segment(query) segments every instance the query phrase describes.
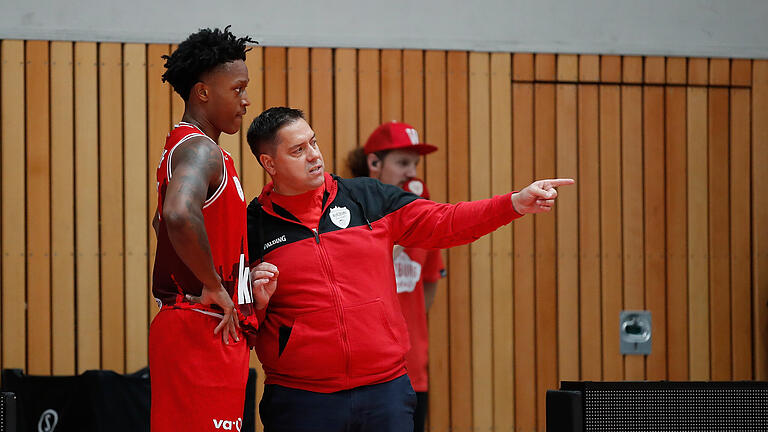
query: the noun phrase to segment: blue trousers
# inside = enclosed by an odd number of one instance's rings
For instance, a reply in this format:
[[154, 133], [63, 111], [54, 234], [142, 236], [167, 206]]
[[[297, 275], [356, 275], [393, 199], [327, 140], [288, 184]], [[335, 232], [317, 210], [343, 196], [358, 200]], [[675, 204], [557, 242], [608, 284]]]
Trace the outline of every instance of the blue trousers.
[[413, 432], [413, 419], [417, 398], [407, 374], [390, 381], [327, 394], [289, 388], [273, 384], [265, 386], [264, 392], [259, 408], [260, 416], [266, 432]]

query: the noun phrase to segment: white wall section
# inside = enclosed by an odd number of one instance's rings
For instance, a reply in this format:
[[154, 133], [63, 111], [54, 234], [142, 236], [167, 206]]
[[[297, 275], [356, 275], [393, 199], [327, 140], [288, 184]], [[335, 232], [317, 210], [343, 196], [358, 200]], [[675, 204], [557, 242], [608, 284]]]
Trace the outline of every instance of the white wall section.
[[439, 49], [494, 51], [622, 54], [768, 58], [768, 0], [580, 0], [479, 0], [474, 2], [454, 0], [329, 0], [217, 1], [109, 0], [0, 0], [0, 38], [175, 43], [200, 27], [232, 25], [235, 33], [252, 35], [265, 45]]

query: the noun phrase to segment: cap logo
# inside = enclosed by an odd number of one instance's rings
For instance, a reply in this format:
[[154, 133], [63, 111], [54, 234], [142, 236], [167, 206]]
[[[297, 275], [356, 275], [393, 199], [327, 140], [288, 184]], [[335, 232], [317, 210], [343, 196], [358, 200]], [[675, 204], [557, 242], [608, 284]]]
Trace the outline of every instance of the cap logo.
[[412, 144], [412, 145], [416, 145], [419, 143], [419, 139], [418, 132], [413, 128], [406, 128], [405, 131], [409, 138]]

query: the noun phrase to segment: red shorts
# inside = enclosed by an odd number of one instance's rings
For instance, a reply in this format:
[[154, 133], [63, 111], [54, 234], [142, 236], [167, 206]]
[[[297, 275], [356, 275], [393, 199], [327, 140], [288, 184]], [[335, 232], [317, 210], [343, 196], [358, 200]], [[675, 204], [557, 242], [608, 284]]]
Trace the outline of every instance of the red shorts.
[[215, 336], [213, 332], [221, 319], [192, 310], [174, 309], [164, 309], [152, 321], [149, 336], [149, 358], [151, 381], [151, 431], [156, 432], [187, 431], [240, 431], [244, 409], [246, 384], [248, 375], [249, 350], [245, 339], [241, 334], [239, 343], [230, 339], [229, 345], [225, 345], [220, 334]]

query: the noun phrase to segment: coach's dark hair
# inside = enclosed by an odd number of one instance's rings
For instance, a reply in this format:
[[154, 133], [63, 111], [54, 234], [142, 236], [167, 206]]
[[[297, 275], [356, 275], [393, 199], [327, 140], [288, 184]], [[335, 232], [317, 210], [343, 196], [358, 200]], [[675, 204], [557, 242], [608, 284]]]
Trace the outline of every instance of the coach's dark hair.
[[261, 165], [259, 158], [261, 154], [266, 153], [272, 154], [276, 144], [275, 139], [278, 131], [284, 126], [297, 120], [302, 119], [306, 120], [303, 110], [285, 107], [273, 107], [266, 110], [254, 119], [249, 128], [247, 134], [247, 141], [252, 152], [256, 157]]
[[[364, 147], [359, 147], [353, 150], [348, 154], [346, 162], [349, 169], [354, 177], [366, 177], [370, 176], [370, 171], [368, 166], [367, 155], [364, 150]], [[382, 163], [383, 164], [384, 159], [391, 150], [383, 150], [374, 153]]]
[[163, 82], [169, 82], [177, 93], [187, 102], [192, 88], [203, 75], [216, 67], [233, 61], [246, 59], [246, 52], [250, 50], [245, 44], [252, 43], [259, 43], [247, 36], [238, 38], [229, 31], [230, 25], [223, 30], [206, 28], [190, 35], [187, 39], [180, 43], [178, 47], [170, 56], [166, 55], [161, 56], [166, 60], [165, 66], [166, 70], [162, 77]]

